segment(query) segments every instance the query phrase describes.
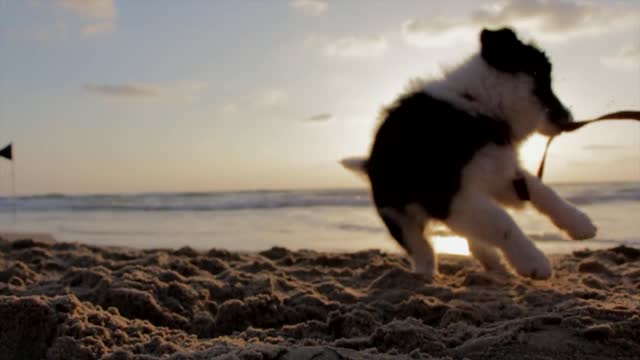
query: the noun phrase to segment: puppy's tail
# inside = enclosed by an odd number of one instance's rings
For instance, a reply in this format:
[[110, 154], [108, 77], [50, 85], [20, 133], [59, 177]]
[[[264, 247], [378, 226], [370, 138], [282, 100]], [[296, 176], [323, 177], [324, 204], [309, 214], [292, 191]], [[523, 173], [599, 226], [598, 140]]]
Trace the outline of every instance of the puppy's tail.
[[367, 175], [367, 167], [368, 159], [363, 157], [351, 157], [343, 159], [339, 163], [347, 169], [352, 171], [361, 176], [366, 177]]

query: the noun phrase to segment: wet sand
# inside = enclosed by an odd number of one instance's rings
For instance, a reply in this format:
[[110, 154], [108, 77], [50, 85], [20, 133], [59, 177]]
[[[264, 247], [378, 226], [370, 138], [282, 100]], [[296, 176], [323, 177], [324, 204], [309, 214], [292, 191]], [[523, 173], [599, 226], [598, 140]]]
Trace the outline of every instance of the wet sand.
[[176, 250], [141, 250], [60, 243], [45, 237], [3, 236], [0, 242], [0, 359], [14, 359], [404, 359], [638, 359], [640, 355], [640, 250], [626, 247], [594, 251], [585, 250], [553, 257], [555, 275], [549, 281], [534, 281], [507, 274], [485, 273], [472, 258], [449, 255], [440, 256], [439, 275], [433, 283], [427, 283], [422, 276], [411, 272], [406, 258], [373, 250], [335, 254], [274, 248], [258, 253], [236, 253], [218, 249], [202, 252], [187, 248]]

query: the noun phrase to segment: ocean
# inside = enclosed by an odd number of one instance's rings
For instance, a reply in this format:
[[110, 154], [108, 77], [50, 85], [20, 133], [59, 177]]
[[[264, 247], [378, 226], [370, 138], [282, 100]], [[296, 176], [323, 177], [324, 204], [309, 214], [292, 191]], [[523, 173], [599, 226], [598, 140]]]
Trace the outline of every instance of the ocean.
[[[51, 233], [58, 241], [70, 241], [98, 245], [123, 246], [139, 248], [178, 248], [186, 246], [198, 249], [222, 248], [241, 251], [259, 251], [275, 246], [297, 249], [310, 249], [326, 251], [354, 251], [374, 248], [394, 252], [399, 250], [376, 215], [367, 189], [346, 189], [341, 190], [263, 191], [194, 193], [162, 193], [77, 195], [53, 194], [0, 199], [0, 232], [36, 232]], [[546, 253], [562, 253], [587, 247], [594, 249], [622, 244], [640, 247], [640, 183], [616, 183], [612, 184], [559, 184], [553, 186], [561, 195], [590, 215], [599, 229], [597, 238], [589, 241], [568, 241], [550, 222], [531, 208], [511, 212], [519, 225]], [[444, 226], [436, 225], [431, 230], [437, 252], [462, 253], [467, 252], [465, 241], [449, 232]]]

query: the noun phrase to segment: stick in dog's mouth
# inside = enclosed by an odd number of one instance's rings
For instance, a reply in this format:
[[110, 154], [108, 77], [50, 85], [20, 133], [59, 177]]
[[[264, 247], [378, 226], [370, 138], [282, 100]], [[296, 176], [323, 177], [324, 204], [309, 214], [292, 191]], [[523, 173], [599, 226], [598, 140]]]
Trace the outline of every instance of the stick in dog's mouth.
[[[579, 129], [586, 125], [606, 120], [633, 120], [640, 121], [640, 111], [620, 111], [606, 114], [594, 119], [583, 121], [567, 123], [561, 126], [561, 134]], [[537, 174], [538, 178], [542, 179], [549, 147], [556, 136], [551, 136], [548, 140], [544, 150]]]
[[592, 123], [601, 121], [606, 120], [635, 120], [640, 121], [640, 111], [619, 111], [617, 112], [609, 113], [594, 119], [584, 121], [574, 122], [568, 123], [561, 126], [562, 132], [570, 132], [578, 129], [584, 126]]

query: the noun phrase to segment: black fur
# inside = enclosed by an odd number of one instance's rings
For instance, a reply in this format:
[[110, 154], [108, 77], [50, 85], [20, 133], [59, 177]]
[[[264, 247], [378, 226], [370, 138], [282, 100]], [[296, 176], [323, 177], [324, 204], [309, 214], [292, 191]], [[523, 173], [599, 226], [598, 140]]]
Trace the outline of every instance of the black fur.
[[[387, 110], [385, 118], [377, 132], [366, 167], [372, 190], [374, 203], [379, 208], [392, 208], [401, 213], [408, 204], [415, 203], [420, 204], [430, 217], [443, 220], [449, 216], [451, 200], [460, 188], [462, 170], [480, 148], [490, 143], [505, 146], [510, 144], [510, 129], [506, 122], [482, 116], [474, 116], [444, 101], [435, 98], [421, 91], [417, 91], [403, 96]], [[388, 223], [393, 220], [382, 218], [395, 238], [394, 230]]]
[[524, 73], [532, 77], [535, 85], [534, 92], [541, 104], [545, 106], [549, 114], [549, 120], [553, 123], [560, 125], [570, 122], [571, 118], [570, 112], [565, 108], [552, 91], [551, 82], [551, 76], [552, 66], [545, 53], [533, 45], [522, 43], [511, 29], [504, 28], [496, 31], [482, 30], [480, 37], [482, 46], [481, 51], [482, 58], [492, 67], [502, 72], [515, 74]]
[[392, 236], [403, 248], [409, 252], [409, 250], [403, 239], [403, 234], [401, 226], [391, 217], [385, 213], [379, 212], [381, 218]]

